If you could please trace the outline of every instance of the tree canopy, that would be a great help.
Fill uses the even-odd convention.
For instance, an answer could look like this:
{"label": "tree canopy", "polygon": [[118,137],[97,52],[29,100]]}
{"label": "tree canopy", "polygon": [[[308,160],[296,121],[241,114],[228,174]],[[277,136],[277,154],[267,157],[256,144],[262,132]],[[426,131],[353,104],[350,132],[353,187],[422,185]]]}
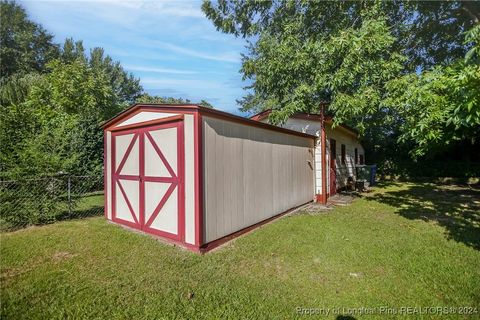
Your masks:
{"label": "tree canopy", "polygon": [[0,16],[2,20],[0,24],[0,77],[2,81],[14,74],[23,74],[33,72],[42,72],[47,62],[58,56],[59,50],[58,45],[53,42],[53,35],[49,33],[41,26],[29,20],[24,9],[13,1],[2,1],[0,7]]}
{"label": "tree canopy", "polygon": [[251,82],[249,94],[239,101],[244,111],[258,111],[269,108],[274,109],[269,119],[275,123],[282,122],[292,114],[299,111],[317,112],[321,102],[329,102],[329,112],[334,114],[336,123],[344,122],[359,128],[366,145],[381,145],[392,148],[392,144],[403,144],[412,157],[433,154],[443,146],[464,139],[474,140],[478,135],[478,84],[479,78],[477,53],[479,41],[478,30],[480,7],[479,2],[447,1],[440,2],[378,1],[333,2],[292,0],[274,1],[240,1],[220,0],[214,3],[207,0],[202,5],[203,11],[220,31],[248,39],[248,51],[243,57],[241,70],[243,77]]}
{"label": "tree canopy", "polygon": [[215,108],[207,101],[202,99],[200,102],[192,102],[191,100],[182,98],[178,98],[161,96],[153,96],[146,93],[143,94],[137,98],[136,102],[139,103],[148,103],[169,104],[190,104],[188,103],[197,104],[206,107],[211,108]]}
{"label": "tree canopy", "polygon": [[103,135],[99,125],[135,101],[143,92],[138,79],[124,70],[120,64],[104,53],[103,48],[94,48],[87,54],[81,41],[66,39],[62,46],[52,42],[53,37],[39,25],[29,20],[24,9],[14,2],[0,1],[2,21],[0,30],[1,76],[0,99],[1,108],[0,119],[0,166],[2,175],[14,176],[54,174],[60,171],[72,173],[91,174],[100,174],[102,169]]}

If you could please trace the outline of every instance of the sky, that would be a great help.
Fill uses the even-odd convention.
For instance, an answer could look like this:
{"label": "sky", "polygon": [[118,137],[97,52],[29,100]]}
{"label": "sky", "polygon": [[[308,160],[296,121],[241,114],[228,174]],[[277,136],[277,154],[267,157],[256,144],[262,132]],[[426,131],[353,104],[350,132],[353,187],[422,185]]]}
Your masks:
{"label": "sky", "polygon": [[224,34],[216,30],[211,21],[206,18],[201,10],[201,1],[90,1],[35,1],[19,1],[25,7],[30,18],[41,25],[55,36],[55,42],[62,43],[67,38],[71,37],[75,40],[82,40],[85,48],[103,47],[108,55],[120,62],[125,69],[139,78],[144,89],[148,94],[190,99],[193,103],[205,99],[218,109],[239,114],[236,99],[240,99],[245,93],[243,87],[247,84],[242,81],[239,71],[241,64],[241,53],[245,51],[245,40],[232,35]]}

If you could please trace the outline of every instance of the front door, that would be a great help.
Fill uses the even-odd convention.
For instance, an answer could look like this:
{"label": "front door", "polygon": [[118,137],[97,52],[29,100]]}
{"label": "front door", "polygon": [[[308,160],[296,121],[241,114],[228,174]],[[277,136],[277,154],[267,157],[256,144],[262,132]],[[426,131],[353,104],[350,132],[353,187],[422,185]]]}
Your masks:
{"label": "front door", "polygon": [[330,191],[330,195],[335,195],[336,193],[337,188],[336,179],[337,174],[336,173],[336,140],[332,139],[330,139]]}
{"label": "front door", "polygon": [[113,221],[153,234],[177,240],[182,240],[184,219],[183,200],[184,189],[183,182],[184,159],[183,150],[183,121],[177,121],[148,127],[116,132],[112,133],[112,173]]}

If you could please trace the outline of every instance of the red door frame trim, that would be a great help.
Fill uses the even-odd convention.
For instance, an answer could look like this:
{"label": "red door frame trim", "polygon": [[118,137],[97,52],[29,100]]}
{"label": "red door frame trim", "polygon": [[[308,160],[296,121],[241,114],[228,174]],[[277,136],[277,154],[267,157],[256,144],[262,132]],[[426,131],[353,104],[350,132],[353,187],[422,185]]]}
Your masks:
{"label": "red door frame trim", "polygon": [[144,152],[145,148],[145,135],[139,133],[139,176],[140,180],[139,185],[139,213],[140,225],[142,229],[145,222],[145,188],[144,183],[141,178],[145,176],[145,156]]}

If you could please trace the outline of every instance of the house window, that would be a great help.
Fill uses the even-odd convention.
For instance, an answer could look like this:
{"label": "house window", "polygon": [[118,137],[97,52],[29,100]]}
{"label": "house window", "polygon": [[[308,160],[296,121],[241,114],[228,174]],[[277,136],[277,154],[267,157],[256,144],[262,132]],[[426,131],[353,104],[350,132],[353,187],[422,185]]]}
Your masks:
{"label": "house window", "polygon": [[344,164],[345,166],[346,162],[346,148],[344,144],[342,144],[341,147],[341,158],[342,164]]}
{"label": "house window", "polygon": [[355,157],[355,164],[358,164],[358,149],[356,148],[354,149]]}
{"label": "house window", "polygon": [[360,164],[363,165],[364,163],[364,155],[362,154],[360,154],[359,158],[360,156]]}

